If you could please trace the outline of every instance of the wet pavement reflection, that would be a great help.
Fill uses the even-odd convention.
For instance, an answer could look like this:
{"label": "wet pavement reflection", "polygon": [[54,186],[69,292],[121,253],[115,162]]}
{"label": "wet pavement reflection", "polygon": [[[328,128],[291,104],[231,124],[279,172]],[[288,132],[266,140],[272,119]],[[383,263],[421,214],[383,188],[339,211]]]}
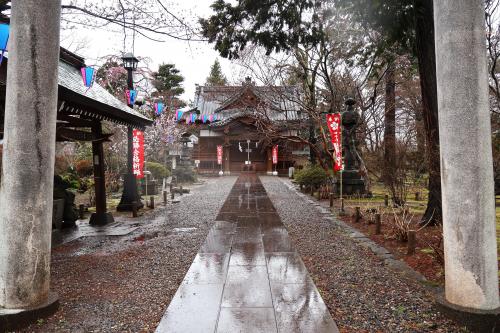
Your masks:
{"label": "wet pavement reflection", "polygon": [[213,226],[178,290],[167,309],[156,331],[186,333],[207,332],[339,332],[328,310],[295,249],[282,222],[258,177],[254,174],[242,174],[236,182],[219,213]]}

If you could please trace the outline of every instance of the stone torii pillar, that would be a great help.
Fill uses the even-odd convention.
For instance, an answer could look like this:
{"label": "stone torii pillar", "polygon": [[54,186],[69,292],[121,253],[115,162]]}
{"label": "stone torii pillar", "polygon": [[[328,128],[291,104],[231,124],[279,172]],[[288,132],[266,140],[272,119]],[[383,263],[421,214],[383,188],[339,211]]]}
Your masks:
{"label": "stone torii pillar", "polygon": [[4,134],[3,165],[0,195],[0,308],[13,309],[26,309],[47,304],[49,297],[50,263],[53,193],[54,164],[56,133],[56,116],[58,92],[58,68],[61,1],[22,0],[13,2],[11,15]]}
{"label": "stone torii pillar", "polygon": [[500,306],[499,297],[495,219],[495,203],[488,88],[487,62],[485,44],[484,0],[434,0],[434,11],[436,62],[438,93],[441,170],[445,264],[445,302],[450,308],[463,313],[458,315],[467,320],[469,325],[476,319],[468,317],[464,314],[480,314],[494,316]]}

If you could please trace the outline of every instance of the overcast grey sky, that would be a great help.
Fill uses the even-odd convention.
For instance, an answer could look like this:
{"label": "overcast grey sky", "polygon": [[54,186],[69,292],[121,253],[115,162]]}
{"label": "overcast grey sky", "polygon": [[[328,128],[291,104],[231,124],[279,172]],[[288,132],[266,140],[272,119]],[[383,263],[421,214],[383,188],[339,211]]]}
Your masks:
{"label": "overcast grey sky", "polygon": [[[151,58],[152,64],[151,68],[156,69],[160,63],[174,63],[185,77],[184,87],[186,91],[182,97],[186,100],[192,100],[196,83],[203,84],[214,61],[218,56],[212,45],[202,42],[189,42],[172,39],[166,39],[164,43],[153,42],[142,37],[136,36],[135,41],[135,56]],[[68,31],[63,31],[61,45],[72,50],[77,49],[77,53],[86,58],[88,64],[94,65],[97,58],[113,54],[121,54],[123,50],[123,32],[118,29],[114,32],[109,29],[92,30],[83,28],[79,28]],[[172,11],[182,12],[189,17],[207,17],[211,12],[210,5],[213,0],[172,0]],[[231,80],[236,76],[235,72],[238,72],[238,67],[233,65],[227,60],[219,57],[225,75]],[[131,45],[131,35],[127,39],[128,44]],[[85,41],[85,47],[81,49],[82,41]]]}

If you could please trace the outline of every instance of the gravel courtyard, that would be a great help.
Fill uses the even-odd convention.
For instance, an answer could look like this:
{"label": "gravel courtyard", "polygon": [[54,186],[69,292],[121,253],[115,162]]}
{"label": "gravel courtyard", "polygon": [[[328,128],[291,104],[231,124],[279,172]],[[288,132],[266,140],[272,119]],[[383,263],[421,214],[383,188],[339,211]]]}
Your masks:
{"label": "gravel courtyard", "polygon": [[327,220],[309,203],[295,193],[285,182],[290,182],[281,178],[263,176],[261,180],[269,196],[278,212],[306,266],[328,307],[341,332],[457,332],[464,331],[436,313],[424,288],[416,282],[410,281],[389,269],[369,250],[357,244],[338,227]]}
{"label": "gravel courtyard", "polygon": [[[140,228],[126,237],[89,237],[74,241],[54,249],[52,257],[52,289],[60,295],[61,309],[54,315],[27,328],[22,332],[154,332],[160,320],[205,238],[237,177],[208,178],[203,185],[191,186],[191,194],[182,197],[181,202],[165,208],[160,206],[153,214],[135,219]],[[417,282],[411,281],[386,267],[375,255],[349,238],[341,228],[325,219],[319,211],[292,189],[288,180],[263,175],[261,180],[268,194],[341,332],[458,332],[462,330],[436,313],[432,306],[431,299],[424,288]]]}
{"label": "gravel courtyard", "polygon": [[[205,184],[200,186],[190,186],[192,194],[183,196],[180,203],[175,204],[170,212],[161,206],[151,215],[141,217],[135,220],[140,224],[140,228],[126,237],[109,237],[105,238],[89,237],[68,243],[53,250],[51,289],[59,294],[61,304],[60,309],[56,314],[27,328],[22,332],[154,332],[165,310],[188,269],[237,177],[207,178]],[[177,228],[197,228],[195,229],[175,229]]]}

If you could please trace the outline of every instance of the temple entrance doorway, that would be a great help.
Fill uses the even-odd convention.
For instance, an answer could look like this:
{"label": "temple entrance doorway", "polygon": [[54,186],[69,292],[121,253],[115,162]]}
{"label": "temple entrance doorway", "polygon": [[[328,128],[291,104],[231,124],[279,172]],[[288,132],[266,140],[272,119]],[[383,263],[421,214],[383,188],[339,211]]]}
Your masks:
{"label": "temple entrance doorway", "polygon": [[267,162],[267,154],[266,149],[263,149],[256,140],[235,140],[230,142],[230,146],[228,148],[230,158],[229,159],[229,168],[232,173],[246,172],[265,173],[267,170],[266,160]]}

